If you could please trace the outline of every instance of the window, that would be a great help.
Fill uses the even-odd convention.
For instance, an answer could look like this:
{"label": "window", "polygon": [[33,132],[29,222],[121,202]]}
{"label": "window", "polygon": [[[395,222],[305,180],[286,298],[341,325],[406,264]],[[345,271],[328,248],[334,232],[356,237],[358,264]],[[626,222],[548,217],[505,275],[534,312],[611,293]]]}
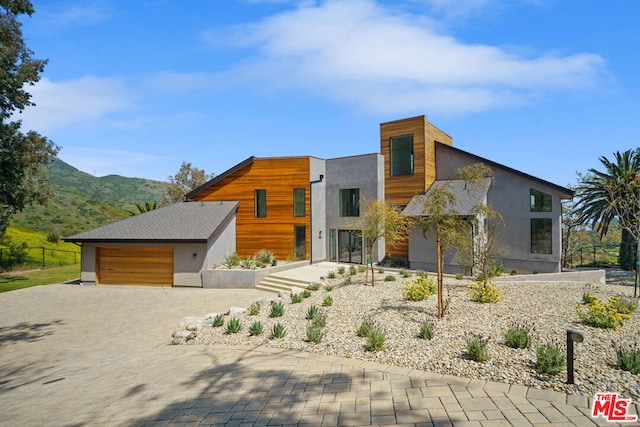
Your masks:
{"label": "window", "polygon": [[531,253],[552,254],[552,220],[547,218],[533,218],[531,221]]}
{"label": "window", "polygon": [[305,188],[297,188],[293,190],[294,210],[294,217],[303,217],[306,215],[305,208]]}
{"label": "window", "polygon": [[412,133],[408,135],[398,136],[390,138],[390,172],[391,176],[413,175],[414,171],[413,135]]}
{"label": "window", "polygon": [[254,190],[254,194],[255,218],[266,218],[266,190]]}
{"label": "window", "polygon": [[552,212],[552,200],[551,195],[541,192],[537,190],[531,189],[530,194],[531,212]]}
{"label": "window", "polygon": [[350,217],[359,216],[359,189],[340,189],[340,217]]}

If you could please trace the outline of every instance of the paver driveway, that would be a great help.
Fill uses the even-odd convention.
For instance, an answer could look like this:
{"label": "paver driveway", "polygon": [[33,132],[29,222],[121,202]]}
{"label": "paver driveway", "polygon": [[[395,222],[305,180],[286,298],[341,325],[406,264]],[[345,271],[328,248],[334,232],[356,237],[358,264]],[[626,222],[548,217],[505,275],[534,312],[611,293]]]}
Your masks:
{"label": "paver driveway", "polygon": [[[463,426],[522,425],[591,425],[588,398],[501,384],[440,375],[398,367],[268,348],[246,348],[215,346],[170,346],[170,333],[182,317],[226,310],[231,305],[245,306],[266,294],[253,290],[228,290],[104,287],[84,287],[73,284],[31,288],[0,294],[0,424],[9,426],[160,425],[448,425]],[[609,425],[602,418],[598,424]]]}

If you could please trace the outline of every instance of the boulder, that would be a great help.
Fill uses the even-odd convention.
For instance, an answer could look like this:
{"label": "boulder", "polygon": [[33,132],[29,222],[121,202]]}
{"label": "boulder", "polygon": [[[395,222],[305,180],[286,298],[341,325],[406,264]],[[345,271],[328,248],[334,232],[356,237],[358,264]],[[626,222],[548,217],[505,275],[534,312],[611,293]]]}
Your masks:
{"label": "boulder", "polygon": [[229,310],[229,315],[233,315],[243,313],[247,311],[247,308],[245,307],[230,307]]}
{"label": "boulder", "polygon": [[188,341],[193,339],[197,336],[196,332],[192,331],[184,330],[180,330],[176,332],[175,331],[172,342],[173,345],[177,345],[184,344]]}

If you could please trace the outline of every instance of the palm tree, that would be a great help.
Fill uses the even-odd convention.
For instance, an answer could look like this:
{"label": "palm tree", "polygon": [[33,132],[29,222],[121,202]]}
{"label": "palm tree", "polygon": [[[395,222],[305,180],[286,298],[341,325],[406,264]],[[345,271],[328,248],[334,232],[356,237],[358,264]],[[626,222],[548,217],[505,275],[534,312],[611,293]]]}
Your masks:
{"label": "palm tree", "polygon": [[155,202],[148,202],[137,204],[135,205],[138,211],[139,212],[129,212],[131,216],[135,216],[135,215],[151,211],[157,209],[161,206],[158,202],[154,201]]}
{"label": "palm tree", "polygon": [[[582,177],[577,188],[578,200],[575,206],[576,211],[579,212],[577,220],[579,224],[588,224],[599,233],[601,238],[606,234],[612,221],[617,218],[621,224],[633,224],[635,215],[626,206],[637,206],[639,196],[636,191],[640,177],[640,154],[638,149],[631,149],[621,153],[618,151],[614,153],[615,161],[611,161],[603,156],[599,158],[604,167],[604,172],[589,168],[588,174]],[[633,261],[631,256],[624,256],[625,252],[630,249],[634,241],[631,231],[628,227],[623,227],[619,259],[621,268],[630,269]]]}

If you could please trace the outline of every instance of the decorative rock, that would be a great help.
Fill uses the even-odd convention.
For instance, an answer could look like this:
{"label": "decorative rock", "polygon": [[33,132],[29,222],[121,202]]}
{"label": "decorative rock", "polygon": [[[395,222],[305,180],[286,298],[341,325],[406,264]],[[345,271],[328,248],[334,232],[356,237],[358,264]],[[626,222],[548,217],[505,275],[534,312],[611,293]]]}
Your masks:
{"label": "decorative rock", "polygon": [[247,308],[243,307],[230,307],[229,310],[229,315],[234,315],[242,313],[247,312]]}
{"label": "decorative rock", "polygon": [[183,344],[190,340],[193,340],[197,335],[195,332],[186,330],[181,330],[176,332],[173,338],[172,343],[174,345],[178,345]]}
{"label": "decorative rock", "polygon": [[202,326],[209,326],[213,324],[214,320],[218,315],[218,313],[212,312],[214,313],[210,313],[204,316],[200,322]]}
{"label": "decorative rock", "polygon": [[178,329],[180,329],[192,331],[196,331],[200,329],[201,323],[201,318],[193,316],[188,316],[181,319],[181,320],[179,324]]}
{"label": "decorative rock", "polygon": [[260,300],[255,301],[255,304],[262,308],[263,307],[270,305],[270,301],[265,298],[258,299]]}

